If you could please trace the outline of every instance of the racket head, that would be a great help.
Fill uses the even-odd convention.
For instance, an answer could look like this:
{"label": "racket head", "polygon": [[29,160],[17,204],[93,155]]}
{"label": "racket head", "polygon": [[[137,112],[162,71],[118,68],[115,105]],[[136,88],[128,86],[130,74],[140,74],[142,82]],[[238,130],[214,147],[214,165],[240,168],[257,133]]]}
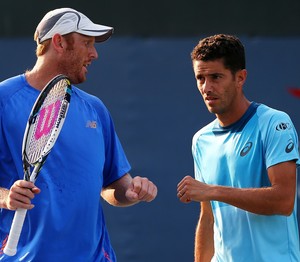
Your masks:
{"label": "racket head", "polygon": [[23,139],[22,150],[22,155],[24,174],[24,179],[29,181],[31,173],[30,169],[38,163],[40,167],[42,166],[55,143],[62,128],[68,110],[71,97],[72,89],[69,79],[63,75],[58,75],[49,81],[40,93],[33,106],[30,114],[27,123]]}

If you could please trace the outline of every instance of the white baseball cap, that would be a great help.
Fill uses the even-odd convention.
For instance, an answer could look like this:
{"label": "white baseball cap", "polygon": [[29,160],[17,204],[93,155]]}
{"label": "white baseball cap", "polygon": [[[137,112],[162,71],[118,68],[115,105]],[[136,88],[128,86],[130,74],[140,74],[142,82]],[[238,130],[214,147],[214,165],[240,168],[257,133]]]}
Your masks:
{"label": "white baseball cap", "polygon": [[89,36],[95,36],[95,42],[101,42],[105,41],[110,38],[113,32],[113,27],[97,24],[93,23],[90,19],[83,14],[71,8],[60,8],[51,11],[46,14],[37,26],[35,34],[35,39],[37,42],[37,44],[41,43],[46,40],[51,38],[57,33],[63,35],[68,34],[74,32]]}

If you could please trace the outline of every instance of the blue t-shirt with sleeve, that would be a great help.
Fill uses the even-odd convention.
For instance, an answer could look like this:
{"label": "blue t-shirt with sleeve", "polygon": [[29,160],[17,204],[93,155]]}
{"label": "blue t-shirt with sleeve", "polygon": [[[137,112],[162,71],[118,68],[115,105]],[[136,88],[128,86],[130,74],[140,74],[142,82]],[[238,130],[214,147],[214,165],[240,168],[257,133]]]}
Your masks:
{"label": "blue t-shirt with sleeve", "polygon": [[[285,113],[257,103],[253,102],[240,120],[228,127],[221,127],[217,119],[198,131],[193,138],[192,148],[195,170],[195,178],[203,183],[239,188],[260,188],[270,186],[267,169],[272,166],[282,162],[294,160],[299,166],[298,137],[290,117]],[[297,207],[296,201],[293,213],[289,216],[274,215],[268,216],[254,214],[225,203],[217,201],[211,201],[214,218],[214,237],[215,253],[212,261],[225,262],[260,261],[284,262],[291,261],[300,261],[298,228],[296,211]]]}
{"label": "blue t-shirt with sleeve", "polygon": [[[16,255],[10,258],[2,253],[12,222],[14,212],[6,209],[0,209],[0,261],[76,261],[80,262],[109,261],[116,261],[116,257],[110,242],[104,218],[100,196],[102,188],[107,186],[129,172],[130,167],[114,128],[111,116],[101,100],[73,86],[73,90],[68,114],[60,134],[38,177],[36,184],[42,191],[32,201],[35,207],[27,212]],[[9,188],[17,179],[23,179],[22,158],[22,144],[23,136],[29,114],[34,103],[40,92],[29,85],[23,74],[4,81],[0,84],[0,187]]]}

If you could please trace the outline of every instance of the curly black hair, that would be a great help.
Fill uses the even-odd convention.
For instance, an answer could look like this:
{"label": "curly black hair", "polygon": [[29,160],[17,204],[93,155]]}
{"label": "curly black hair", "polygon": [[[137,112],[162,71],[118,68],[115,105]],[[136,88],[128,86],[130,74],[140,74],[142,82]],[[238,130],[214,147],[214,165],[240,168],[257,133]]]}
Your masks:
{"label": "curly black hair", "polygon": [[246,68],[245,53],[244,47],[240,40],[236,37],[232,35],[219,34],[213,36],[207,37],[199,41],[199,42],[195,47],[191,53],[191,57],[192,61],[197,60],[208,61],[212,61],[220,59],[223,59],[224,64],[225,68],[229,69],[233,74],[239,70]]}

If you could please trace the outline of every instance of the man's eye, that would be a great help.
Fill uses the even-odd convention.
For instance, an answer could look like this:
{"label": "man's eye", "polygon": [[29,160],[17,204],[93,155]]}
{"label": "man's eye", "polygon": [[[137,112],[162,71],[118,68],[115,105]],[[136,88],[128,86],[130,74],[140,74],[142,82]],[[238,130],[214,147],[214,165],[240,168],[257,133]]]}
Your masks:
{"label": "man's eye", "polygon": [[204,81],[204,77],[200,76],[198,76],[197,79],[198,81],[203,82]]}
{"label": "man's eye", "polygon": [[221,75],[212,75],[212,79],[217,80],[221,78]]}

